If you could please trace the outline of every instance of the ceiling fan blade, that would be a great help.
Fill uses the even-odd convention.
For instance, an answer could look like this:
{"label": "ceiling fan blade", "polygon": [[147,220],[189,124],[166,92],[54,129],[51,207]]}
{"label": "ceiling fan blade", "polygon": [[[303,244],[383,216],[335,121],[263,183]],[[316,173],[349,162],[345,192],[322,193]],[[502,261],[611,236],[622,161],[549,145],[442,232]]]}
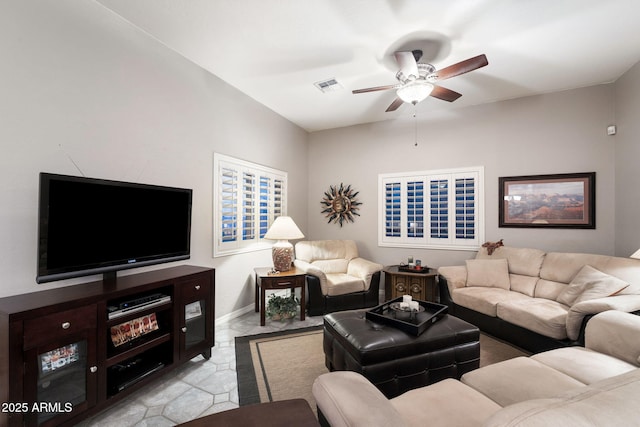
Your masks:
{"label": "ceiling fan blade", "polygon": [[397,98],[389,105],[389,107],[384,111],[387,112],[391,112],[396,110],[405,102],[401,100],[403,99]]}
{"label": "ceiling fan blade", "polygon": [[367,88],[354,90],[353,89],[352,94],[364,93],[378,91],[393,89],[397,89],[402,85],[398,84],[393,84],[395,85],[390,85],[374,87]]}
{"label": "ceiling fan blade", "polygon": [[428,77],[430,77],[438,81],[443,80],[463,74],[488,65],[488,61],[485,55],[483,54],[460,62],[436,71]]}
{"label": "ceiling fan blade", "polygon": [[430,95],[431,96],[445,101],[452,102],[456,100],[463,95],[452,90],[445,88],[441,86],[434,85],[434,87]]}
{"label": "ceiling fan blade", "polygon": [[417,63],[415,58],[413,52],[409,51],[402,51],[398,52],[394,52],[394,56],[400,68],[400,71],[407,77],[412,75],[416,78],[419,77],[419,73]]}

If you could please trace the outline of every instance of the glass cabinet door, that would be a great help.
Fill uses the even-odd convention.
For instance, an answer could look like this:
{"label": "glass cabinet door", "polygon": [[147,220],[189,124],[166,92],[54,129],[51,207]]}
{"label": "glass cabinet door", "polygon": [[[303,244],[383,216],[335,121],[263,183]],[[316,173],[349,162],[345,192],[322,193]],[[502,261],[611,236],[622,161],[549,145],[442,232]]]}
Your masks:
{"label": "glass cabinet door", "polygon": [[198,280],[184,282],[180,286],[179,299],[177,303],[181,309],[180,316],[180,350],[179,348],[180,359],[186,359],[194,357],[200,353],[206,358],[211,357],[211,348],[213,344],[213,309],[211,306],[212,294],[212,290],[208,283]]}
{"label": "glass cabinet door", "polygon": [[95,338],[85,335],[72,338],[65,342],[40,346],[27,352],[27,358],[25,391],[30,406],[27,418],[27,425],[54,425],[68,418],[94,404],[96,399],[95,356],[93,342]]}
{"label": "glass cabinet door", "polygon": [[185,336],[184,345],[186,350],[188,350],[194,346],[201,344],[206,338],[206,302],[205,300],[198,300],[185,305],[185,326],[186,330],[184,332]]}

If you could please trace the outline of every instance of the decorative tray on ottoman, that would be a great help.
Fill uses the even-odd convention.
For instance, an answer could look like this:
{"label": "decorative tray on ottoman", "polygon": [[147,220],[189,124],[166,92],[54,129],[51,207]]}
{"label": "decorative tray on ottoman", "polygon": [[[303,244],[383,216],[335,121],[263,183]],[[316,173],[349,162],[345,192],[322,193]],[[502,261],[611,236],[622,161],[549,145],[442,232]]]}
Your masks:
{"label": "decorative tray on ottoman", "polygon": [[448,307],[440,304],[418,300],[412,300],[419,303],[419,310],[411,310],[399,308],[403,298],[399,297],[366,311],[366,318],[374,322],[386,324],[397,328],[403,331],[417,336],[421,334],[442,317],[447,311]]}
{"label": "decorative tray on ottoman", "polygon": [[430,269],[429,267],[424,266],[419,269],[414,267],[410,267],[406,265],[399,265],[398,267],[398,271],[401,272],[408,272],[412,273],[425,274],[429,273]]}

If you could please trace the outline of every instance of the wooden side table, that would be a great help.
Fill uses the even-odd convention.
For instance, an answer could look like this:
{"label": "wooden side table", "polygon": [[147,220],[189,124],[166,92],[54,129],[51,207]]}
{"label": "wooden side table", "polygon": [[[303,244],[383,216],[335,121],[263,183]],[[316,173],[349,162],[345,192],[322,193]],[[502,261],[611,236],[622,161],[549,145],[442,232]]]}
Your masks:
{"label": "wooden side table", "polygon": [[411,272],[399,271],[398,266],[388,266],[383,269],[385,276],[385,300],[389,300],[400,297],[404,295],[410,295],[415,299],[434,302],[437,302],[436,287],[436,279],[437,273],[435,269],[428,269],[428,272]]}
{"label": "wooden side table", "polygon": [[265,290],[270,290],[291,289],[293,294],[296,288],[301,288],[300,309],[300,320],[305,320],[305,309],[306,305],[305,300],[305,272],[295,267],[288,271],[271,274],[270,271],[273,270],[269,267],[254,268],[256,276],[255,283],[255,312],[260,312],[260,325],[265,326],[265,313],[266,309],[265,298]]}

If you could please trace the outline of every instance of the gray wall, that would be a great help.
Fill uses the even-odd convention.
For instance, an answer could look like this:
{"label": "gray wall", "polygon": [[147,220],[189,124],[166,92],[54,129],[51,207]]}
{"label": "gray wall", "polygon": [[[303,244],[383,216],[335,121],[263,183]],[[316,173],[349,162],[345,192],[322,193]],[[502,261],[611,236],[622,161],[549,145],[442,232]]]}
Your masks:
{"label": "gray wall", "polygon": [[[411,254],[432,266],[455,264],[474,255],[470,252],[377,248],[377,177],[379,173],[481,165],[485,167],[487,240],[505,239],[506,244],[552,250],[581,251],[625,256],[640,247],[640,231],[633,221],[640,215],[640,184],[637,173],[640,97],[640,66],[634,68],[617,83],[461,109],[434,116],[429,110],[429,100],[419,105],[418,147],[414,147],[414,123],[411,108],[403,107],[404,116],[396,120],[308,134],[175,53],[94,2],[47,2],[25,0],[0,3],[0,105],[2,154],[0,164],[0,296],[24,293],[98,279],[94,277],[36,285],[37,177],[40,171],[79,175],[73,160],[86,176],[194,188],[194,209],[191,264],[217,267],[217,318],[253,304],[252,267],[271,264],[269,251],[212,259],[212,152],[216,151],[290,172],[289,211],[309,239],[348,238],[358,240],[362,254],[383,263],[397,263]],[[549,230],[503,229],[497,227],[497,181],[500,176],[572,172],[597,171],[597,230]],[[319,204],[325,190],[342,181],[360,191],[361,217],[341,228],[325,221]],[[606,136],[606,125],[618,122],[618,136]]]}
{"label": "gray wall", "polygon": [[[212,259],[212,172],[214,151],[234,156],[289,172],[289,212],[305,229],[307,180],[306,163],[307,133],[159,43],[95,2],[50,2],[23,0],[0,3],[0,118],[0,145],[0,296],[30,292],[97,279],[93,277],[39,285],[35,284],[36,262],[38,173],[42,171],[79,175],[72,159],[86,176],[190,188],[194,189],[194,205],[191,264],[217,267],[217,317],[253,303],[252,267],[271,264],[270,251]],[[129,274],[142,271],[135,269],[121,274]]]}
{"label": "gray wall", "polygon": [[[612,208],[615,202],[615,139],[606,135],[606,127],[614,121],[614,88],[611,84],[466,108],[435,117],[429,111],[429,102],[442,102],[430,99],[418,105],[418,147],[414,146],[415,132],[411,106],[402,106],[405,117],[398,120],[311,133],[309,141],[309,181],[308,220],[310,237],[315,238],[349,238],[357,240],[363,253],[385,264],[401,262],[409,254],[432,266],[456,264],[472,256],[472,252],[397,249],[377,247],[378,202],[377,197],[377,175],[381,173],[439,169],[480,165],[485,167],[485,190],[486,240],[494,241],[502,238],[507,245],[539,248],[545,250],[613,254],[615,245],[615,223]],[[597,172],[597,228],[593,230],[516,229],[498,228],[498,176],[511,176],[579,172]],[[320,201],[326,188],[341,182],[352,185],[360,191],[361,217],[341,228],[334,224],[328,224],[320,213]]]}
{"label": "gray wall", "polygon": [[616,115],[617,133],[615,137],[616,153],[616,185],[615,189],[616,199],[615,209],[616,219],[616,254],[620,256],[628,256],[640,248],[640,228],[639,224],[640,216],[640,175],[639,170],[640,154],[640,64],[637,64],[616,82]]}

